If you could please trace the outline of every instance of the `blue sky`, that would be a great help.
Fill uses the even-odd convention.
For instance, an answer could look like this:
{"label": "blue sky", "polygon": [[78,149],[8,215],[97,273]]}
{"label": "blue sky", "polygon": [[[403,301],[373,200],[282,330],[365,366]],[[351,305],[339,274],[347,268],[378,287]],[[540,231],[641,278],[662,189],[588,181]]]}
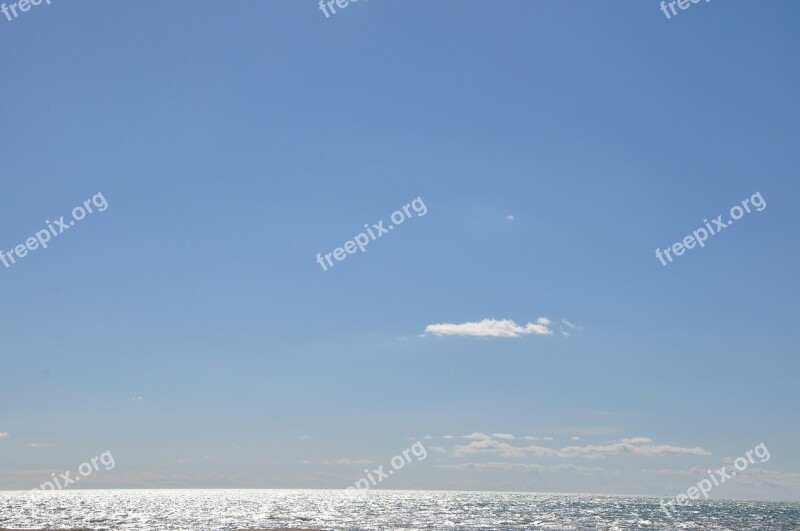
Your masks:
{"label": "blue sky", "polygon": [[[0,24],[4,102],[0,107],[0,249],[7,252],[99,192],[109,204],[0,273],[0,488],[30,488],[109,449],[117,468],[87,479],[86,487],[345,487],[363,475],[362,461],[381,465],[419,439],[430,455],[381,487],[677,494],[697,482],[691,467],[711,468],[764,442],[772,457],[712,496],[799,500],[797,216],[799,5],[788,1],[698,3],[667,21],[656,1],[580,2],[508,1],[358,2],[326,19],[314,2],[77,3],[54,0]],[[654,255],[758,191],[767,205],[663,267]],[[315,260],[419,197],[428,210],[324,272]],[[425,334],[427,326],[509,319],[522,327],[544,316],[552,333],[499,337]],[[530,447],[584,449],[548,457]],[[562,318],[581,327],[560,333]]]}

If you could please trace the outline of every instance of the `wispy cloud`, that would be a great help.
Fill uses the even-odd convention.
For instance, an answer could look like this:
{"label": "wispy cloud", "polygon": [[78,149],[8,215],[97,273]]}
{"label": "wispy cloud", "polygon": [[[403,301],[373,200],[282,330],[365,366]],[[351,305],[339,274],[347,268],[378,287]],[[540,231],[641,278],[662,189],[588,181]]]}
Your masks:
{"label": "wispy cloud", "polygon": [[350,459],[343,458],[335,461],[322,461],[322,465],[368,465],[372,463],[372,461],[365,459],[350,460]]}
{"label": "wispy cloud", "polygon": [[536,471],[538,472],[544,470],[543,466],[534,463],[528,464],[523,463],[501,462],[471,463],[445,464],[437,465],[438,468],[452,469],[457,470],[497,470],[508,471],[513,470]]}
{"label": "wispy cloud", "polygon": [[702,469],[698,467],[693,467],[689,469],[664,469],[666,468],[658,469],[642,469],[642,472],[647,474],[668,475],[690,475],[703,474],[707,473],[705,469]]}
{"label": "wispy cloud", "polygon": [[561,334],[566,337],[570,337],[570,330],[580,330],[581,328],[576,324],[571,322],[566,319],[562,319],[560,329]]}
{"label": "wispy cloud", "polygon": [[497,462],[492,461],[493,462],[477,463],[473,462],[452,464],[441,464],[436,466],[439,468],[458,470],[494,470],[507,471],[518,470],[526,472],[544,472],[548,471],[557,472],[571,472],[583,475],[606,473],[610,472],[607,469],[599,467],[585,467],[567,463],[555,465],[545,466],[535,463]]}
{"label": "wispy cloud", "polygon": [[49,443],[41,443],[31,442],[33,443],[28,443],[24,444],[25,447],[32,448],[43,448],[55,446],[53,444]]}
{"label": "wispy cloud", "polygon": [[498,320],[494,319],[487,319],[477,322],[469,322],[458,324],[447,323],[427,325],[424,332],[438,335],[449,335],[483,337],[519,337],[523,335],[549,335],[553,333],[548,326],[553,322],[545,317],[539,317],[535,323],[530,322],[524,325],[520,325],[509,319]]}
{"label": "wispy cloud", "polygon": [[10,437],[10,434],[7,432],[0,432],[0,439],[5,439]]}
{"label": "wispy cloud", "polygon": [[520,458],[528,456],[541,457],[580,458],[603,458],[610,455],[630,454],[641,456],[685,455],[708,456],[712,454],[701,447],[684,447],[669,445],[655,445],[651,439],[640,437],[627,439],[602,445],[568,446],[560,448],[553,448],[535,445],[521,446],[516,446],[492,436],[480,433],[474,433],[464,438],[472,441],[467,444],[453,446],[451,456],[456,458],[474,454],[481,454],[498,455],[504,457]]}
{"label": "wispy cloud", "polygon": [[737,482],[745,486],[760,488],[768,487],[793,490],[795,494],[800,493],[800,474],[796,473],[788,473],[760,468],[750,468],[739,473],[736,478]]}
{"label": "wispy cloud", "polygon": [[505,219],[509,221],[513,221],[514,220],[514,216],[512,214],[508,214],[510,215],[505,216]]}
{"label": "wispy cloud", "polygon": [[492,437],[489,435],[478,432],[474,432],[474,433],[467,435],[463,436],[464,439],[489,439]]}
{"label": "wispy cloud", "polygon": [[636,438],[621,439],[615,442],[631,444],[649,444],[654,442],[652,439],[644,437],[634,437]]}

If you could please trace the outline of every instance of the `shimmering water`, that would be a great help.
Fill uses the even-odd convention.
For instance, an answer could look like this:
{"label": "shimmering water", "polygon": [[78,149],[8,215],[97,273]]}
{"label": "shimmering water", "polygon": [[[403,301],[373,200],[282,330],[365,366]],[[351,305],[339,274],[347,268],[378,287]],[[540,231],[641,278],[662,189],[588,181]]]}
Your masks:
{"label": "shimmering water", "polygon": [[80,491],[75,490],[37,494],[25,492],[0,492],[0,528],[72,528],[142,530],[227,530],[253,528],[299,527],[326,530],[427,530],[442,529],[465,530],[591,530],[665,529],[744,530],[800,530],[800,503],[782,503],[717,501],[695,502],[670,518],[661,511],[658,498],[637,497],[511,493],[392,491],[372,492],[354,497],[341,490],[134,490]]}

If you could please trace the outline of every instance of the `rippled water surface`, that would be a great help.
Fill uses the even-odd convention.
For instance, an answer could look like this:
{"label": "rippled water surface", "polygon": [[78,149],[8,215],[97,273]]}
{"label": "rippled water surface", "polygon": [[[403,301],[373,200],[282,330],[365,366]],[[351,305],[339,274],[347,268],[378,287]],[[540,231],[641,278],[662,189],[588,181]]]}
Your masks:
{"label": "rippled water surface", "polygon": [[306,490],[117,490],[112,491],[70,491],[34,494],[26,492],[0,492],[0,528],[70,528],[142,530],[225,530],[253,528],[299,527],[326,530],[423,530],[444,529],[465,530],[602,529],[606,530],[651,529],[770,530],[800,530],[800,503],[710,501],[683,508],[672,519],[662,512],[657,498],[608,496],[507,493],[400,491],[371,492],[353,497],[344,491]]}

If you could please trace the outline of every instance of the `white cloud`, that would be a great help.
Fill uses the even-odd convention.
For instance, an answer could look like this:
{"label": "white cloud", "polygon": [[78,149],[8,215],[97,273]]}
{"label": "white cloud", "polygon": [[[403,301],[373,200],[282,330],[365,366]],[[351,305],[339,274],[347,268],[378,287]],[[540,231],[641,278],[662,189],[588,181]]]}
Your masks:
{"label": "white cloud", "polygon": [[518,470],[531,471],[541,471],[545,468],[535,463],[529,464],[520,463],[500,462],[476,463],[469,462],[471,463],[450,464],[438,465],[436,467],[459,470],[500,470],[507,471],[516,469]]}
{"label": "white cloud", "polygon": [[634,437],[636,438],[622,439],[616,442],[620,443],[635,444],[649,444],[654,442],[653,440],[645,437]]}
{"label": "white cloud", "polygon": [[510,214],[506,216],[505,215],[505,219],[509,221],[513,221],[514,220],[514,216]]}
{"label": "white cloud", "polygon": [[447,323],[427,325],[424,332],[439,335],[450,335],[484,337],[518,337],[529,334],[540,335],[550,335],[554,333],[547,327],[552,322],[545,317],[540,317],[536,323],[528,323],[524,325],[517,325],[513,320],[507,319],[502,320],[490,319],[485,319],[479,322],[468,322],[460,324],[453,324]]}
{"label": "white cloud", "polygon": [[343,458],[336,461],[322,461],[322,464],[327,465],[367,465],[372,463],[372,461],[364,459],[352,460]]}
{"label": "white cloud", "polygon": [[578,436],[574,436],[570,438],[572,439],[570,440],[576,441],[580,440],[580,437]]}
{"label": "white cloud", "polygon": [[560,329],[561,334],[566,337],[570,336],[569,330],[580,330],[581,328],[576,324],[571,322],[566,319],[562,319]]}
{"label": "white cloud", "polygon": [[636,445],[628,443],[614,443],[606,445],[589,445],[581,447],[577,446],[572,446],[563,448],[558,451],[558,456],[565,457],[597,458],[617,454],[632,454],[642,456],[683,455],[707,456],[711,455],[711,453],[699,447],[690,448],[667,445]]}
{"label": "white cloud", "polygon": [[490,439],[491,437],[492,436],[478,432],[476,432],[469,435],[466,435],[462,437],[465,439]]}
{"label": "white cloud", "polygon": [[492,437],[500,439],[515,439],[515,436],[510,434],[500,433],[496,433],[492,434]]}
{"label": "white cloud", "polygon": [[553,437],[549,436],[538,437],[536,436],[524,436],[523,438],[524,440],[537,441],[541,440],[542,441],[550,441],[554,440]]}
{"label": "white cloud", "polygon": [[10,438],[10,434],[7,432],[0,432],[0,439]]}
{"label": "white cloud", "polygon": [[524,450],[504,442],[497,441],[490,438],[482,438],[473,441],[465,445],[458,445],[453,448],[452,457],[461,457],[465,455],[480,453],[486,453],[495,454],[506,457],[524,457],[526,454]]}
{"label": "white cloud", "polygon": [[32,443],[28,443],[24,444],[25,447],[32,448],[42,448],[55,446],[53,444],[49,443],[38,443],[34,442]]}
{"label": "white cloud", "polygon": [[561,471],[574,472],[583,475],[589,475],[597,473],[605,473],[609,471],[605,469],[600,467],[593,467],[589,468],[578,465],[563,463],[564,464],[555,465],[548,467],[548,470],[555,471]]}
{"label": "white cloud", "polygon": [[474,433],[463,438],[472,440],[467,444],[453,446],[452,457],[461,457],[472,454],[490,454],[502,456],[519,458],[527,456],[544,457],[577,458],[584,458],[588,459],[601,458],[611,455],[631,454],[641,456],[683,455],[708,456],[712,454],[699,447],[692,448],[667,445],[653,445],[652,440],[642,437],[622,440],[628,442],[615,442],[603,445],[567,446],[559,449],[533,445],[527,446],[514,446],[482,433]]}
{"label": "white cloud", "polygon": [[573,472],[583,475],[587,475],[601,473],[606,473],[609,471],[600,467],[594,467],[590,468],[572,464],[563,464],[548,466],[544,466],[534,463],[496,462],[477,463],[469,462],[470,463],[449,464],[437,465],[438,468],[442,468],[458,470],[498,470],[507,471],[516,470],[542,472],[548,471],[561,472]]}
{"label": "white cloud", "polygon": [[706,471],[697,467],[693,467],[687,470],[665,469],[643,469],[642,472],[647,474],[668,475],[694,475],[699,473],[703,473]]}
{"label": "white cloud", "polygon": [[760,468],[749,468],[738,473],[736,478],[737,482],[745,486],[761,488],[769,487],[794,490],[796,493],[800,493],[800,474],[796,473],[787,473]]}

